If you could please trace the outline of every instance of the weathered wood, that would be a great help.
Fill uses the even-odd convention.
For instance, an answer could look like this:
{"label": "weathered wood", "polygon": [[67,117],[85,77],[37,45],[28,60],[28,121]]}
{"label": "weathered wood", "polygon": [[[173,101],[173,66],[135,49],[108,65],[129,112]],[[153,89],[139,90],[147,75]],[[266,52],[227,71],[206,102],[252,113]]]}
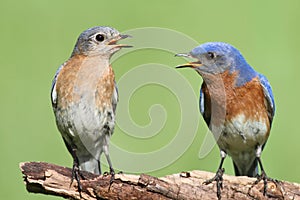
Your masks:
{"label": "weathered wood", "polygon": [[[215,184],[211,184],[205,185],[201,183],[215,175],[213,173],[201,171],[192,171],[178,174],[169,175],[164,177],[158,178],[144,174],[139,175],[119,174],[115,174],[115,179],[109,190],[110,175],[104,176],[99,176],[86,172],[81,172],[85,179],[81,180],[82,188],[82,199],[90,200],[103,199],[142,199],[152,200],[162,199],[160,200],[169,199],[187,200],[200,199],[216,199],[216,188]],[[26,187],[29,192],[47,194],[59,196],[71,199],[80,199],[76,181],[71,184],[71,169],[43,162],[26,162],[20,163],[20,167],[23,174]],[[239,177],[224,175],[222,194],[222,199],[237,199],[241,200],[246,199],[300,199],[300,184],[283,181],[276,183],[268,182],[268,188],[266,197],[262,194],[263,187],[263,183],[254,184],[256,179],[245,177]]]}

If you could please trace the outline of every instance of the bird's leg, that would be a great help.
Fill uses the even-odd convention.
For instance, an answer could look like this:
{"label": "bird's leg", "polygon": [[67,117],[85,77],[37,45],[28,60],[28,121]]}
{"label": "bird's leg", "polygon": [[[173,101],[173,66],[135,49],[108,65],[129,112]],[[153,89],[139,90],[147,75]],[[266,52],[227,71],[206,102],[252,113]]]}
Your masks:
{"label": "bird's leg", "polygon": [[104,147],[104,153],[106,157],[107,161],[109,165],[110,172],[109,173],[111,176],[110,180],[109,189],[109,191],[112,184],[115,179],[115,172],[112,166],[112,162],[111,162],[108,150],[108,146],[107,145],[105,149]]}
{"label": "bird's leg", "polygon": [[259,164],[261,170],[261,174],[259,175],[257,175],[257,181],[256,179],[255,184],[259,183],[262,179],[263,180],[264,186],[263,194],[266,195],[267,189],[267,185],[268,181],[270,181],[276,184],[277,186],[278,180],[270,178],[271,177],[268,177],[263,167],[262,162],[260,157],[261,155],[261,147],[260,145],[257,149],[256,154],[256,158]]}
{"label": "bird's leg", "polygon": [[101,169],[101,165],[100,160],[97,160],[98,168],[100,176],[102,174]]}
{"label": "bird's leg", "polygon": [[115,173],[114,169],[110,166],[110,173],[111,177],[110,182],[110,187],[115,179]]}
{"label": "bird's leg", "polygon": [[255,158],[257,159],[260,166],[261,172],[261,174],[259,175],[257,175],[257,181],[256,179],[255,184],[259,183],[262,179],[263,180],[264,186],[263,194],[265,195],[267,190],[267,182],[269,178],[267,176],[262,165],[262,163],[260,157]]}
{"label": "bird's leg", "polygon": [[80,193],[80,198],[82,198],[81,194],[82,188],[82,186],[80,182],[80,177],[81,175],[79,167],[79,162],[78,158],[76,154],[76,150],[77,149],[73,148],[72,147],[71,152],[73,159],[73,163],[72,174],[70,186],[72,185],[74,178],[77,182],[78,188],[79,195]]}
{"label": "bird's leg", "polygon": [[84,180],[84,178],[81,174],[80,170],[79,169],[79,160],[76,154],[77,149],[75,148],[77,147],[73,147],[70,145],[69,144],[65,138],[63,136],[63,140],[65,144],[73,159],[73,162],[72,173],[70,186],[70,188],[72,184],[74,179],[76,179],[78,187],[78,191],[80,195],[80,197],[82,197],[81,195],[82,187],[80,181],[80,175]]}
{"label": "bird's leg", "polygon": [[205,185],[212,183],[214,181],[216,181],[217,189],[217,196],[219,200],[221,199],[221,190],[223,187],[223,175],[225,170],[222,166],[227,154],[226,153],[225,151],[221,150],[220,151],[221,157],[221,161],[218,169],[214,177],[210,179],[205,181],[204,183],[203,181],[203,184],[207,184]]}

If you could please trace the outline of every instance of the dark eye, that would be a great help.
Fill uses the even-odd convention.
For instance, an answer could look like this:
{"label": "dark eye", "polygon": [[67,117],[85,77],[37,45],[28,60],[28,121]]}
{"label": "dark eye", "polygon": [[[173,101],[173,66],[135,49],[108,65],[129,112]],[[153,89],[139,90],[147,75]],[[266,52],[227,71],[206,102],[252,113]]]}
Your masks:
{"label": "dark eye", "polygon": [[208,52],[207,54],[210,59],[214,59],[216,57],[214,53],[212,52]]}
{"label": "dark eye", "polygon": [[104,41],[105,37],[105,36],[101,34],[97,34],[95,37],[95,39],[99,42],[100,42]]}

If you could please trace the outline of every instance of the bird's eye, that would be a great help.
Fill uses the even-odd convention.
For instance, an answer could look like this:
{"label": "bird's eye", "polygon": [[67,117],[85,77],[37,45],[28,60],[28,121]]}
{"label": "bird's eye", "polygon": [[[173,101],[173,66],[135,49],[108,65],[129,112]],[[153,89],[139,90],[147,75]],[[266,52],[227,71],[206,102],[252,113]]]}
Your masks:
{"label": "bird's eye", "polygon": [[208,52],[207,54],[210,59],[214,59],[216,57],[214,53],[212,52]]}
{"label": "bird's eye", "polygon": [[103,34],[97,34],[95,37],[96,41],[100,42],[104,41],[105,37]]}

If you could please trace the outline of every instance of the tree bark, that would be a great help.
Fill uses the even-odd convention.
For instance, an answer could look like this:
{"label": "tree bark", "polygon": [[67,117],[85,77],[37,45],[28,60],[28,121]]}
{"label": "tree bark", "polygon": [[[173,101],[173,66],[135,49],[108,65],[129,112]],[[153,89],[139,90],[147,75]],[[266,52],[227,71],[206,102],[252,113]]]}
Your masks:
{"label": "tree bark", "polygon": [[[216,192],[216,187],[215,183],[206,185],[202,184],[205,180],[214,177],[213,173],[201,171],[181,172],[183,173],[169,175],[164,177],[158,178],[144,174],[139,175],[121,174],[116,174],[114,180],[109,189],[110,181],[110,175],[97,175],[86,172],[82,172],[83,178],[81,181],[82,188],[81,199],[91,200],[108,199],[116,199],[120,200],[135,199],[160,200],[169,199],[187,200],[200,199],[204,200],[209,199],[217,199]],[[71,179],[72,169],[48,163],[42,162],[23,162],[20,166],[28,192],[48,194],[59,196],[70,199],[80,199],[80,195],[77,189],[77,183],[75,180],[71,185]],[[262,181],[255,185],[256,178],[239,177],[224,175],[222,194],[222,199],[237,199],[241,200],[246,199],[300,199],[300,184],[283,181],[276,182],[268,182],[267,194],[263,196],[263,185]]]}

